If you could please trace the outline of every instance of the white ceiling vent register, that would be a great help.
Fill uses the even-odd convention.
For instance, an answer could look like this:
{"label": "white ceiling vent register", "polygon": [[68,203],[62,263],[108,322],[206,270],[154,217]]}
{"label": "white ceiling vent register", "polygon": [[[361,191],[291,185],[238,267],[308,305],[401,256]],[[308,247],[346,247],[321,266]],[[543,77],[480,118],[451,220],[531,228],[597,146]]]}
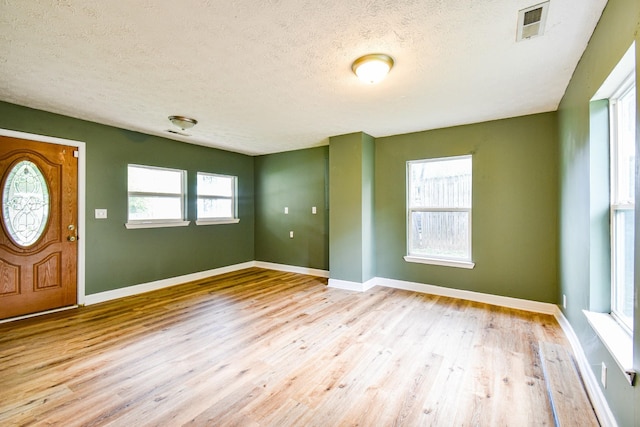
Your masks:
{"label": "white ceiling vent register", "polygon": [[166,132],[177,135],[188,137],[192,136],[192,135],[186,132],[172,129],[167,129]]}
{"label": "white ceiling vent register", "polygon": [[548,0],[547,2],[543,3],[520,10],[518,16],[517,41],[519,41],[542,35],[544,31],[549,4]]}

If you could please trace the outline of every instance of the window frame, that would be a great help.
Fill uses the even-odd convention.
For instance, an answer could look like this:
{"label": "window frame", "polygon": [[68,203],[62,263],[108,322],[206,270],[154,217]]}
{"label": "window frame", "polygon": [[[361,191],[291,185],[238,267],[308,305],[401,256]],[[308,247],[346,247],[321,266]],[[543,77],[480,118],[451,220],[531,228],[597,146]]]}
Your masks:
{"label": "window frame", "polygon": [[[610,154],[610,209],[611,287],[610,314],[614,319],[628,334],[632,334],[634,319],[627,316],[618,309],[617,299],[619,295],[618,282],[619,273],[617,266],[619,256],[617,248],[616,237],[619,231],[618,224],[618,213],[631,211],[635,216],[635,201],[623,200],[618,199],[619,174],[618,161],[618,152],[620,141],[618,129],[620,125],[619,108],[619,100],[629,95],[633,92],[637,95],[635,76],[632,74],[626,77],[609,99]],[[635,196],[635,173],[632,182]],[[637,152],[634,157],[637,164]],[[631,169],[635,171],[635,166]],[[635,139],[633,143],[635,148]]]}
{"label": "window frame", "polygon": [[[230,175],[215,173],[200,171],[196,172],[196,225],[204,225],[227,224],[239,223],[240,221],[238,214],[238,177],[234,175]],[[227,178],[232,178],[232,197],[222,196],[200,195],[198,189],[198,177],[202,175]],[[207,217],[201,218],[199,209],[198,208],[200,199],[209,199],[214,200],[221,199],[228,200],[230,199],[232,204],[233,214],[231,217]]]}
{"label": "window frame", "polygon": [[[444,162],[454,160],[469,159],[471,162],[471,199],[473,199],[473,156],[470,154],[454,156],[411,160],[406,162],[406,239],[406,255],[403,260],[409,262],[472,269],[476,265],[472,260],[472,214],[473,206],[468,207],[429,207],[423,206],[415,207],[411,205],[411,193],[412,189],[411,174],[411,166],[415,164],[438,162]],[[468,212],[468,235],[467,239],[468,257],[464,258],[437,256],[430,255],[428,256],[411,253],[411,243],[413,239],[412,232],[413,226],[412,217],[415,212]]]}
{"label": "window frame", "polygon": [[[125,225],[127,229],[188,226],[191,222],[187,220],[187,171],[182,169],[136,164],[131,163],[127,165],[127,222]],[[181,193],[163,192],[129,191],[129,169],[130,167],[180,173],[181,181],[180,185]],[[166,219],[130,219],[130,200],[131,196],[146,197],[156,197],[179,198],[180,202],[181,218],[177,219],[168,218]]]}

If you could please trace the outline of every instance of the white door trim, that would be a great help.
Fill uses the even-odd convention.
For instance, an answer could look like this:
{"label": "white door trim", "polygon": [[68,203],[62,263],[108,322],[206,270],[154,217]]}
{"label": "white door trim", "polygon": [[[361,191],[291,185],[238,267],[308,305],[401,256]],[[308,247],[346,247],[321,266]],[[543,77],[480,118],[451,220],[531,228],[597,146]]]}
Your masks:
{"label": "white door trim", "polygon": [[53,144],[67,145],[77,147],[79,155],[78,158],[78,227],[79,237],[78,242],[77,287],[77,305],[83,305],[85,301],[85,256],[86,228],[85,215],[86,173],[86,143],[81,141],[72,140],[42,135],[28,133],[4,129],[0,129],[0,136],[4,136],[16,138],[25,139]]}

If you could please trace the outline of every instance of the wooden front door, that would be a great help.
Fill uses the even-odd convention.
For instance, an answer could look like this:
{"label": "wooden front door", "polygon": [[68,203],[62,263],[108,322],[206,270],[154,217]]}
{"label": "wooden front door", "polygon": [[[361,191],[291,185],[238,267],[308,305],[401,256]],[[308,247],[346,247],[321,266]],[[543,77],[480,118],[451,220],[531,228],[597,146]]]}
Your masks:
{"label": "wooden front door", "polygon": [[0,219],[0,319],[44,311],[77,304],[77,206],[78,164],[75,147],[0,136],[0,164],[2,208]]}

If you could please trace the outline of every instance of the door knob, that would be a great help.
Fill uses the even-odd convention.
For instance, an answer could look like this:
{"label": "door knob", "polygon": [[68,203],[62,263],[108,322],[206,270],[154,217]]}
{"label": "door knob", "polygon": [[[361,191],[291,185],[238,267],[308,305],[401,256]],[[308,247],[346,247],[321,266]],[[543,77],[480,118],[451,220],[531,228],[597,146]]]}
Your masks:
{"label": "door knob", "polygon": [[68,241],[72,242],[76,241],[76,237],[74,236],[68,236],[67,239]]}

